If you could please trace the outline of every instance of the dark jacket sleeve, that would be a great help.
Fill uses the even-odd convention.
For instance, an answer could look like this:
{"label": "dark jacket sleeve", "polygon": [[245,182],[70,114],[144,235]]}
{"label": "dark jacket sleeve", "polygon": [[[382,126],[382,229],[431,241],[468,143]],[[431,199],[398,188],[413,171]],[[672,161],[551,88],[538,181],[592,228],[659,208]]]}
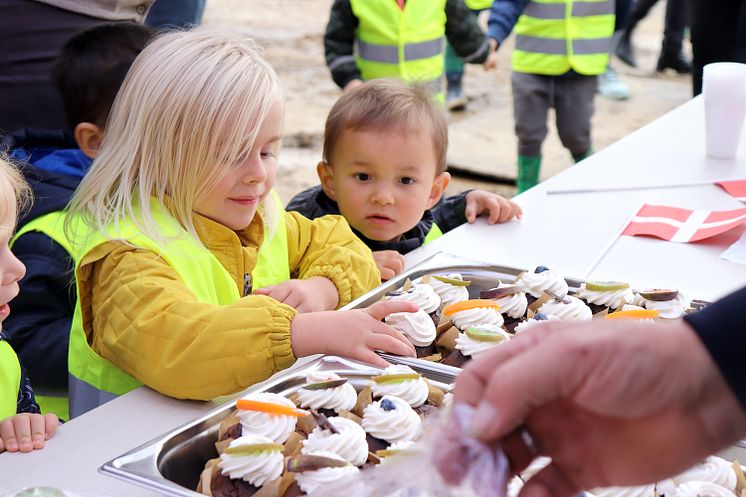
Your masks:
{"label": "dark jacket sleeve", "polygon": [[24,367],[21,365],[21,376],[19,392],[18,393],[16,414],[24,413],[35,414],[42,412],[35,399],[34,393],[27,373]]}
{"label": "dark jacket sleeve", "polygon": [[711,304],[699,312],[688,315],[684,318],[687,323],[692,326],[704,345],[710,353],[725,379],[737,397],[742,407],[746,410],[746,363],[743,359],[743,352],[746,348],[746,314],[742,311],[746,305],[746,287],[739,290]]}
{"label": "dark jacket sleeve", "polygon": [[509,36],[515,25],[526,7],[528,0],[496,0],[491,7],[488,23],[488,33],[489,37],[493,38],[501,45],[505,39]]}
{"label": "dark jacket sleeve", "polygon": [[450,231],[466,222],[465,210],[466,206],[466,196],[471,190],[467,190],[456,195],[445,197],[441,197],[440,201],[431,209],[435,222],[443,233]]}
{"label": "dark jacket sleeve", "polygon": [[479,26],[476,17],[466,5],[464,0],[447,0],[445,9],[447,18],[445,32],[447,38],[456,53],[468,63],[483,63],[489,55],[489,41]]}
{"label": "dark jacket sleeve", "polygon": [[351,81],[362,78],[353,55],[355,36],[355,32],[359,23],[352,10],[349,0],[335,0],[331,8],[329,21],[327,25],[324,37],[324,45],[326,62],[334,82],[341,88]]}
{"label": "dark jacket sleeve", "polygon": [[330,214],[334,214],[339,215],[340,213],[336,204],[323,194],[322,186],[318,185],[301,192],[294,196],[286,206],[286,210],[298,212],[307,218],[312,220]]}
{"label": "dark jacket sleeve", "polygon": [[20,360],[28,369],[32,384],[46,388],[67,389],[67,359],[69,336],[75,301],[75,289],[73,281],[73,267],[68,253],[58,244],[42,233],[32,232],[20,236],[13,246],[13,252],[27,267],[26,274],[19,284],[20,293],[11,303],[12,311],[4,323],[4,327]]}

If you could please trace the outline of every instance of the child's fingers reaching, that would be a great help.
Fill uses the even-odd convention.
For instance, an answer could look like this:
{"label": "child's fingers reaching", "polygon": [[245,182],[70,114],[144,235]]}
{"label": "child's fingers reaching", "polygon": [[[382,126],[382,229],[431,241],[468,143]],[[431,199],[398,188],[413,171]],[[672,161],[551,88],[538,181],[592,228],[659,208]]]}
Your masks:
{"label": "child's fingers reaching", "polygon": [[386,336],[388,336],[401,343],[413,354],[415,353],[415,349],[413,344],[411,342],[403,333],[388,325],[384,323],[379,323],[377,327],[373,331],[374,333]]}
{"label": "child's fingers reaching", "polygon": [[[29,452],[33,450],[33,445],[31,441],[31,428],[30,415],[26,414],[20,414],[10,418],[11,424],[9,429],[11,438],[8,442],[9,451],[19,450],[22,452]],[[3,433],[3,437],[5,438],[5,433]]]}
{"label": "child's fingers reaching", "polygon": [[477,210],[476,206],[472,203],[467,203],[467,205],[465,211],[465,215],[468,223],[472,223],[476,220],[477,214]]}
{"label": "child's fingers reaching", "polygon": [[44,415],[45,427],[45,440],[49,439],[55,434],[56,430],[59,425],[59,418],[54,414],[51,413]]}
{"label": "child's fingers reaching", "polygon": [[378,268],[381,274],[381,281],[384,282],[389,280],[396,276],[397,273],[393,270],[385,266],[379,266]]}
{"label": "child's fingers reaching", "polygon": [[415,357],[416,355],[414,348],[409,342],[405,343],[393,336],[386,334],[376,333],[369,339],[368,344],[369,347],[375,350],[379,350],[401,356]]}
{"label": "child's fingers reaching", "polygon": [[378,321],[380,321],[390,314],[398,312],[417,312],[418,307],[415,303],[399,300],[392,300],[388,301],[378,302],[363,310]]}
{"label": "child's fingers reaching", "polygon": [[33,449],[40,449],[44,447],[46,436],[46,417],[39,414],[35,414],[30,416],[31,441]]}
{"label": "child's fingers reaching", "polygon": [[361,361],[381,368],[387,368],[390,364],[385,360],[379,356],[372,350],[367,349],[363,349],[357,356],[353,358]]}

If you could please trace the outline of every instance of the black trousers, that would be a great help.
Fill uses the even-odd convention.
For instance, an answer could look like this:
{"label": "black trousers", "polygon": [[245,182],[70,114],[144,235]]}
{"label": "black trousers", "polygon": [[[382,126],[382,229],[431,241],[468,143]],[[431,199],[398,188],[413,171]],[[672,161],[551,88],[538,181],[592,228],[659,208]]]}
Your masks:
{"label": "black trousers", "polygon": [[50,79],[49,73],[53,61],[62,45],[75,34],[82,30],[105,21],[30,0],[2,0],[0,19],[0,133],[11,132],[22,127],[47,128],[67,128],[68,124],[60,94]]}
{"label": "black trousers", "polygon": [[[688,9],[687,0],[667,0],[664,29],[664,36],[662,44],[662,52],[664,55],[675,56],[681,52],[683,44],[684,31],[687,25],[688,17]],[[636,0],[630,16],[629,26],[633,27],[647,16],[652,7],[659,1],[657,0]]]}
{"label": "black trousers", "polygon": [[691,36],[693,55],[693,94],[696,95],[702,92],[702,67],[708,63],[728,61],[746,63],[746,0],[691,0]]}

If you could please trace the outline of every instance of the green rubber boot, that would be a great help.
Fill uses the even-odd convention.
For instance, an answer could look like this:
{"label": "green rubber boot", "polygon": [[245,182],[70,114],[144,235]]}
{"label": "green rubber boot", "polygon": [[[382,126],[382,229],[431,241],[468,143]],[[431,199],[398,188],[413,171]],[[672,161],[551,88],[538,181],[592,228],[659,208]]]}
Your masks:
{"label": "green rubber boot", "polygon": [[573,154],[572,156],[574,161],[577,165],[577,163],[592,155],[593,153],[592,149],[590,149],[585,153],[577,155]]}
{"label": "green rubber boot", "polygon": [[521,193],[535,186],[539,181],[539,175],[541,163],[541,156],[526,156],[518,155],[518,166],[517,189],[518,193]]}

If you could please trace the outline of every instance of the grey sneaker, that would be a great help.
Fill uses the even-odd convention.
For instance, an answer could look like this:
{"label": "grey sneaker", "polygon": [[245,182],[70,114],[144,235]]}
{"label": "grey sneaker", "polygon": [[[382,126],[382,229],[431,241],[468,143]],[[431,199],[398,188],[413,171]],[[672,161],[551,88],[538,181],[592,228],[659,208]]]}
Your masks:
{"label": "grey sneaker", "polygon": [[598,76],[598,92],[604,97],[613,100],[620,101],[628,99],[630,95],[628,86],[620,80],[615,70],[608,66],[606,72]]}
{"label": "grey sneaker", "polygon": [[458,84],[451,83],[448,86],[446,94],[446,106],[449,111],[460,111],[465,110],[468,101],[459,82]]}

